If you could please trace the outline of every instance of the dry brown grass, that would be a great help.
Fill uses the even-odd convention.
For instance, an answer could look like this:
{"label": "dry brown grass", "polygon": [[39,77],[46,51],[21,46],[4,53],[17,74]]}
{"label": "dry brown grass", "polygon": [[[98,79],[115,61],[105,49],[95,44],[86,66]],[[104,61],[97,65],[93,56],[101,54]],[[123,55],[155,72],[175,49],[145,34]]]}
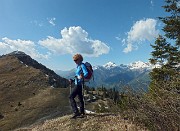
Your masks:
{"label": "dry brown grass", "polygon": [[75,119],[74,120],[70,119],[70,116],[66,116],[57,118],[56,119],[48,120],[43,123],[37,125],[33,125],[29,127],[18,129],[15,131],[145,131],[146,129],[141,128],[131,123],[126,120],[122,119],[123,118],[119,115],[107,114],[95,114],[91,115],[87,115],[87,116],[83,118],[79,118]]}
{"label": "dry brown grass", "polygon": [[[129,91],[126,95],[126,97],[122,100],[121,105],[123,105],[121,108],[121,115],[123,115],[128,118],[132,121],[136,123],[140,123],[146,126],[149,130],[156,131],[179,131],[180,127],[180,97],[179,93],[173,90],[167,90],[163,88],[160,87],[153,90],[155,91],[141,94],[139,92],[139,94]],[[168,86],[164,84],[166,87],[170,87]]]}
{"label": "dry brown grass", "polygon": [[0,58],[0,116],[1,114],[0,121],[0,131],[12,130],[16,128],[29,125],[41,120],[45,119],[49,119],[57,116],[61,116],[69,112],[70,112],[68,97],[69,93],[68,89],[62,88],[51,88],[48,82],[47,76],[41,71],[30,66],[27,66],[22,63],[15,57],[11,56]]}

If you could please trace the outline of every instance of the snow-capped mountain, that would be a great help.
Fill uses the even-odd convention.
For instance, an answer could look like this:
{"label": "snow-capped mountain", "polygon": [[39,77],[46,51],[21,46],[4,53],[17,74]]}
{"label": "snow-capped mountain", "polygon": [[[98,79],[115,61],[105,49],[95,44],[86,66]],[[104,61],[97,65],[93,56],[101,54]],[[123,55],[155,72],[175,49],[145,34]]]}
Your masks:
{"label": "snow-capped mountain", "polygon": [[129,68],[133,70],[134,69],[143,69],[152,70],[154,68],[160,68],[161,66],[159,64],[153,65],[148,62],[136,61],[138,62],[134,62],[129,64]]}
{"label": "snow-capped mountain", "polygon": [[128,70],[142,70],[143,69],[150,70],[156,67],[159,67],[159,65],[155,65],[155,66],[151,64],[148,62],[137,61],[126,65],[124,64],[122,64],[118,65],[113,62],[109,62],[101,66],[94,66],[93,69],[95,70],[103,67],[104,68],[109,70],[113,68],[130,69]]}
{"label": "snow-capped mountain", "polygon": [[109,62],[104,65],[102,66],[108,69],[118,66],[116,64],[112,62]]}
{"label": "snow-capped mountain", "polygon": [[[100,86],[113,87],[128,85],[139,86],[141,86],[137,84],[137,81],[143,83],[147,83],[144,85],[148,85],[150,81],[149,77],[149,73],[153,67],[150,63],[139,61],[124,65],[126,64],[122,64],[118,65],[113,62],[109,62],[103,65],[97,65],[93,66],[94,72],[94,81],[90,82],[90,86],[96,87]],[[66,72],[68,74],[64,75],[61,71],[61,73],[57,71],[56,70],[57,74],[58,74],[64,77],[69,78],[73,77],[75,75],[73,71],[75,70],[70,70],[72,71]]]}
{"label": "snow-capped mountain", "polygon": [[152,69],[152,65],[151,64],[147,62],[138,61],[136,62],[130,63],[129,66],[130,69],[140,69],[144,68],[148,69]]}

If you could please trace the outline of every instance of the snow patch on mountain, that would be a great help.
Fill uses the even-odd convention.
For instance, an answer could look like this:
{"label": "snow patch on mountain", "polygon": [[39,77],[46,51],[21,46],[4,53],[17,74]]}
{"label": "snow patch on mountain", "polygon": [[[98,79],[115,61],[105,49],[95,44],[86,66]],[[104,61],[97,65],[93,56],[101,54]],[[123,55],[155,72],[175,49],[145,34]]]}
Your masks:
{"label": "snow patch on mountain", "polygon": [[104,67],[106,69],[111,69],[115,67],[123,69],[138,70],[144,69],[151,70],[154,68],[158,68],[161,66],[159,65],[153,65],[148,62],[137,61],[126,65],[124,64],[116,65],[115,63],[111,62],[109,62],[102,66],[97,66],[93,69],[98,69],[100,67]]}
{"label": "snow patch on mountain", "polygon": [[[150,63],[146,62],[138,61],[131,63],[127,65],[122,64],[120,65],[116,65],[115,63],[111,62],[109,62],[102,66],[103,67],[107,69],[111,69],[115,67],[117,67],[127,69],[128,68],[132,70],[137,69],[146,69],[144,68],[148,69],[152,69],[153,67]],[[97,70],[97,67],[96,68]]]}
{"label": "snow patch on mountain", "polygon": [[104,65],[102,66],[107,69],[113,68],[117,66],[116,64],[112,62],[109,62]]}
{"label": "snow patch on mountain", "polygon": [[152,69],[152,65],[151,64],[147,62],[137,61],[138,62],[134,62],[129,64],[129,68],[133,70],[134,69],[144,69],[142,68]]}
{"label": "snow patch on mountain", "polygon": [[118,67],[122,69],[128,69],[129,67],[129,66],[124,64],[120,64]]}

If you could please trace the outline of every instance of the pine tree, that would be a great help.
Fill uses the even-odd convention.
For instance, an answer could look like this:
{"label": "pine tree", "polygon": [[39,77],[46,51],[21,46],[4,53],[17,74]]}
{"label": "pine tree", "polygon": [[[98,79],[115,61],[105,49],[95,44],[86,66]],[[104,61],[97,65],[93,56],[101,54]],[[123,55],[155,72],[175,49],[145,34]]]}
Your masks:
{"label": "pine tree", "polygon": [[[162,67],[153,69],[151,73],[150,74],[152,81],[150,85],[150,90],[154,90],[158,88],[164,88],[168,90],[170,90],[173,88],[179,89],[178,86],[178,82],[172,82],[173,81],[178,81],[179,70],[180,56],[179,48],[180,44],[180,8],[178,5],[178,0],[165,0],[166,4],[165,6],[161,6],[166,10],[164,11],[171,13],[171,16],[163,17],[159,17],[159,18],[164,24],[163,31],[165,32],[165,36],[164,37],[160,35],[156,40],[154,44],[155,45],[151,45],[154,50],[154,51],[151,52],[152,57],[150,60],[151,64],[155,64],[154,65],[158,64]],[[167,84],[171,81],[171,86],[167,86]],[[167,39],[171,41],[171,43],[167,42]]]}
{"label": "pine tree", "polygon": [[154,51],[151,52],[151,54],[153,58],[150,59],[150,62],[155,65],[158,64],[162,66],[165,65],[166,61],[167,62],[168,55],[169,55],[167,51],[167,48],[169,45],[166,41],[165,37],[164,39],[160,34],[159,36],[156,40],[153,46],[151,43],[151,45],[154,50]]}
{"label": "pine tree", "polygon": [[[180,62],[180,54],[179,50],[180,42],[180,4],[179,0],[165,0],[166,4],[167,5],[162,6],[165,10],[167,12],[171,14],[171,16],[163,17],[159,17],[159,18],[164,24],[164,26],[162,30],[165,32],[165,37],[167,38],[164,38],[161,36],[158,37],[155,43],[155,46],[151,45],[154,49],[155,51],[152,52],[152,55],[154,58],[158,56],[157,52],[161,53],[165,56],[162,56],[161,62],[160,61],[156,61],[161,63],[160,64],[162,64],[162,62],[166,62],[166,66],[167,66],[170,68],[176,68]],[[152,59],[150,60],[152,64],[154,63],[156,59]],[[166,41],[166,39],[167,39],[171,40],[171,44]],[[161,47],[161,49],[157,49],[160,48]],[[158,47],[159,45],[160,47]]]}
{"label": "pine tree", "polygon": [[161,36],[159,36],[156,40],[154,44],[155,45],[151,45],[154,50],[154,51],[151,52],[151,55],[154,57],[150,59],[151,64],[157,65],[155,64],[157,64],[161,66],[161,68],[154,68],[150,74],[152,80],[157,81],[155,82],[163,81],[164,79],[165,74],[164,69],[166,63],[168,58],[169,54],[166,49],[167,49],[168,45],[169,45],[166,41],[166,39]]}
{"label": "pine tree", "polygon": [[168,4],[164,6],[162,6],[165,10],[165,11],[170,13],[171,15],[172,16],[163,17],[159,17],[159,18],[165,25],[163,29],[163,30],[166,34],[164,35],[168,38],[176,40],[176,45],[179,46],[180,46],[180,7],[179,3],[180,4],[179,0],[166,0],[164,1]]}
{"label": "pine tree", "polygon": [[166,33],[165,34],[166,38],[170,39],[170,40],[175,42],[175,44],[172,44],[171,42],[171,46],[169,46],[167,50],[169,51],[169,56],[167,66],[176,67],[177,67],[177,70],[179,70],[178,66],[180,62],[180,54],[179,50],[180,44],[180,4],[179,0],[165,0],[166,4],[167,3],[165,6],[161,6],[165,9],[165,11],[171,14],[171,16],[163,17],[159,17],[159,18],[164,24],[164,26],[162,30]]}

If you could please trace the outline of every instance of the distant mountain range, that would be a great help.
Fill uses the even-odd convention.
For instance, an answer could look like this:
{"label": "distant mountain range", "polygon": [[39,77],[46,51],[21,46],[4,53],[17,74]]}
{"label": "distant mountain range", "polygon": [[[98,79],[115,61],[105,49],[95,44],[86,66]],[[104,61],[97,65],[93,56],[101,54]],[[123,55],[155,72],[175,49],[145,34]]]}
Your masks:
{"label": "distant mountain range", "polygon": [[[120,88],[124,86],[130,86],[134,88],[147,88],[150,82],[149,73],[155,66],[150,64],[151,63],[147,63],[140,61],[136,61],[138,62],[131,63],[127,65],[122,64],[120,65],[116,65],[116,64],[112,62],[108,62],[107,64],[100,66],[93,66],[94,72],[94,82],[92,79],[90,83],[87,83],[88,86],[95,87],[101,87],[103,86],[107,88]],[[55,72],[61,76],[62,76],[68,79],[74,77],[75,75],[74,71],[76,70],[74,69],[73,69],[69,71],[64,71],[56,70]],[[156,67],[159,67],[157,64]]]}

